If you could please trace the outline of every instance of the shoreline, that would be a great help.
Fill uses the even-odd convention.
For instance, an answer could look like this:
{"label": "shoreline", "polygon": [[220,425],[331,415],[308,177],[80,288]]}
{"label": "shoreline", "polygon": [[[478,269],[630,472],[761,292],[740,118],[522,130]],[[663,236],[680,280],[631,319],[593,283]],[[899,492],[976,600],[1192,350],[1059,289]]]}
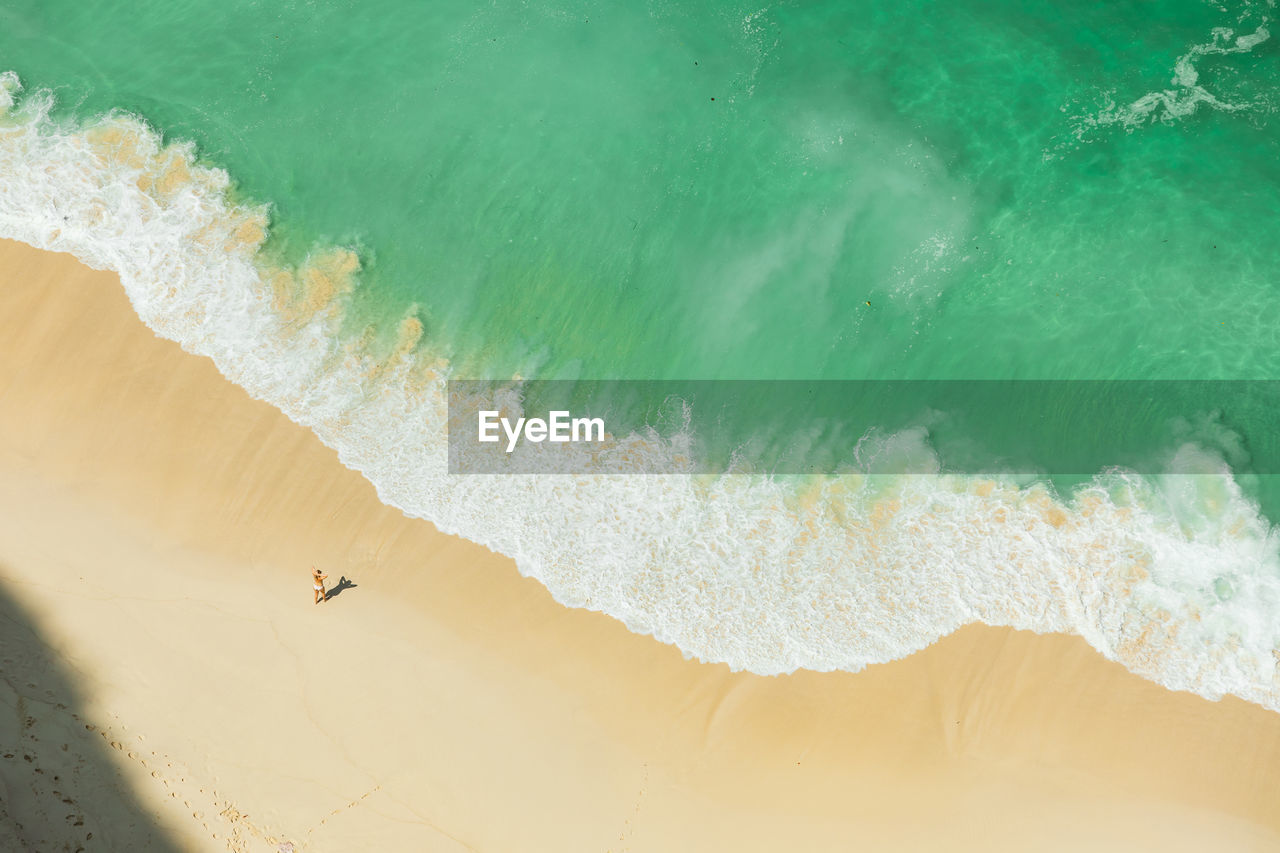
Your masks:
{"label": "shoreline", "polygon": [[[403,316],[392,352],[372,344],[380,333],[344,334],[360,259],[349,249],[314,250],[300,268],[278,268],[263,256],[269,209],[238,205],[228,172],[198,162],[189,143],[166,143],[143,119],[127,114],[68,128],[49,119],[46,94],[18,110],[7,109],[20,81],[0,74],[0,110],[17,123],[7,137],[0,198],[5,232],[36,246],[71,253],[100,268],[116,270],[137,315],[157,334],[213,359],[224,376],[305,426],[376,487],[381,501],[517,560],[519,571],[538,579],[557,601],[601,611],[696,658],[772,676],[801,669],[854,671],[915,653],[969,622],[1078,634],[1105,656],[1162,685],[1214,698],[1230,693],[1280,712],[1274,627],[1280,619],[1280,566],[1267,521],[1218,457],[1187,444],[1175,455],[1175,469],[1220,471],[1191,481],[1130,482],[1107,474],[1072,494],[980,477],[891,477],[884,492],[858,475],[804,484],[776,478],[461,478],[448,476],[446,376],[457,366],[436,352],[417,313]],[[675,451],[676,445],[632,434],[641,453]]]}
{"label": "shoreline", "polygon": [[[36,729],[60,730],[72,712],[106,733],[103,765],[118,768],[139,808],[183,849],[270,849],[290,840],[301,850],[390,849],[560,850],[843,849],[855,840],[873,850],[1117,848],[1280,849],[1280,715],[1231,696],[1216,703],[1142,680],[1074,638],[970,625],[910,657],[853,674],[804,672],[767,678],[694,661],[600,613],[564,608],[509,560],[380,504],[372,487],[306,430],[221,377],[211,363],[151,334],[134,315],[114,274],[90,271],[71,258],[0,240],[0,584],[84,694],[79,709],[42,709]],[[322,606],[311,605],[310,564],[357,584]],[[96,786],[72,796],[89,814],[120,811]],[[3,763],[7,788],[27,786],[32,762]],[[32,641],[6,630],[6,647],[29,649]]]}

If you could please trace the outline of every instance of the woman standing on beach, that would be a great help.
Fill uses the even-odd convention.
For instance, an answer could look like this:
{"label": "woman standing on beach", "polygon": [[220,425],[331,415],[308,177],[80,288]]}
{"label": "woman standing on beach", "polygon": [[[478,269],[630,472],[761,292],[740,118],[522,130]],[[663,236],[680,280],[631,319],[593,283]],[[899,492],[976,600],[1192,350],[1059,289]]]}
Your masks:
{"label": "woman standing on beach", "polygon": [[318,569],[313,566],[313,575],[314,603],[320,603],[321,600],[327,601],[327,594],[323,582],[327,579],[327,575],[322,574]]}

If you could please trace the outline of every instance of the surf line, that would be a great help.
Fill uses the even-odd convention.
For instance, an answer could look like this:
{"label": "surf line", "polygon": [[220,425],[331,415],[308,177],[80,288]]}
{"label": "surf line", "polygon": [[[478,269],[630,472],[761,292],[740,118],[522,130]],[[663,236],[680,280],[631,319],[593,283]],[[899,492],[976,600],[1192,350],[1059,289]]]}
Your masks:
{"label": "surf line", "polygon": [[605,426],[602,418],[572,418],[569,411],[555,410],[549,412],[549,419],[519,417],[514,424],[495,410],[480,410],[478,414],[478,442],[495,443],[500,441],[499,428],[506,436],[507,442],[505,451],[511,454],[523,435],[524,440],[535,443],[547,442],[604,442]]}

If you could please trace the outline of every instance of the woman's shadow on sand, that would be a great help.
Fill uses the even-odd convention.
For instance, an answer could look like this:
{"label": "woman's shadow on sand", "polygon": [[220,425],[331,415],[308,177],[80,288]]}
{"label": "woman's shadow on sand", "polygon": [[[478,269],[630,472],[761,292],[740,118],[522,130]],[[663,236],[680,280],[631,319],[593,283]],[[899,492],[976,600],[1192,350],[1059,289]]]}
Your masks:
{"label": "woman's shadow on sand", "polygon": [[326,592],[326,600],[334,598],[346,589],[353,589],[357,587],[355,583],[343,576],[341,576],[337,584]]}

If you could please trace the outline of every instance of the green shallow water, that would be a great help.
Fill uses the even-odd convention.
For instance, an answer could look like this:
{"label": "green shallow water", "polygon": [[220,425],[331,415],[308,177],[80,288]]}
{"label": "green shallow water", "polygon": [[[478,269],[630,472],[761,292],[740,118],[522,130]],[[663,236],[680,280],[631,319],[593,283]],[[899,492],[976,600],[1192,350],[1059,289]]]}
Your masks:
{"label": "green shallow water", "polygon": [[[307,3],[137,2],[125,12],[57,0],[13,1],[0,8],[0,65],[18,71],[28,88],[53,88],[62,114],[83,117],[119,108],[140,114],[169,137],[195,140],[205,160],[227,168],[245,196],[275,205],[272,251],[296,261],[317,244],[357,245],[367,266],[353,315],[388,331],[412,304],[467,374],[553,378],[996,378],[1259,379],[1279,376],[1280,253],[1274,251],[1275,222],[1280,221],[1280,50],[1272,39],[1245,51],[1194,57],[1198,85],[1220,102],[1175,117],[1195,89],[1171,83],[1178,60],[1220,26],[1251,34],[1275,11],[1268,3],[1126,2],[1079,8],[1041,2],[735,4],[731,2],[313,2]],[[1173,101],[1133,127],[1089,120],[1163,90]]]}

